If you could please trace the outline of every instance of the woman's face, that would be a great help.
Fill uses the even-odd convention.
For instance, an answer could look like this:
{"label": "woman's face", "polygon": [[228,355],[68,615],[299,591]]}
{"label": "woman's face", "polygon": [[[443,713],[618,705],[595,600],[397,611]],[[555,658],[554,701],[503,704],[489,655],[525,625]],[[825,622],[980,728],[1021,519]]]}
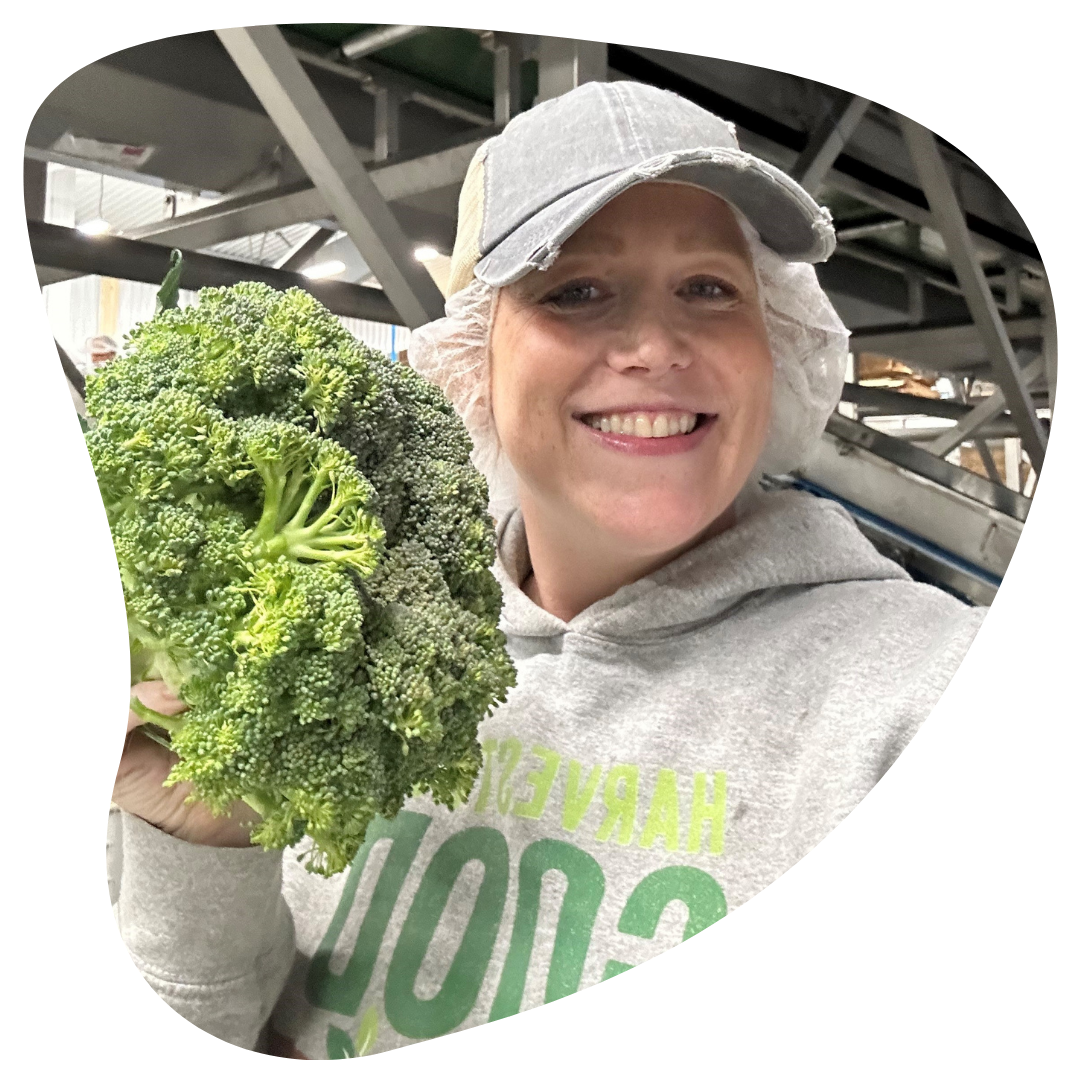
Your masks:
{"label": "woman's face", "polygon": [[501,291],[492,332],[492,405],[499,439],[519,478],[523,505],[556,520],[604,532],[634,556],[658,556],[692,542],[723,514],[743,486],[763,448],[771,411],[772,365],[749,249],[732,210],[717,196],[687,185],[651,181],[628,189],[587,221],[564,245],[552,268],[532,274]]}

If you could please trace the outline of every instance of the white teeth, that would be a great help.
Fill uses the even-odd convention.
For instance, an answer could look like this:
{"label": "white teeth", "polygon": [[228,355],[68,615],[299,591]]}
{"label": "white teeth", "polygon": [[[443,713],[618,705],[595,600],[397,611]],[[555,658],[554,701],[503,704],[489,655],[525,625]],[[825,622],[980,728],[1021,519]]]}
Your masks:
{"label": "white teeth", "polygon": [[655,414],[651,417],[646,413],[628,414],[592,414],[584,419],[589,426],[600,431],[645,438],[661,438],[688,433],[696,428],[697,416],[693,413],[672,413]]}

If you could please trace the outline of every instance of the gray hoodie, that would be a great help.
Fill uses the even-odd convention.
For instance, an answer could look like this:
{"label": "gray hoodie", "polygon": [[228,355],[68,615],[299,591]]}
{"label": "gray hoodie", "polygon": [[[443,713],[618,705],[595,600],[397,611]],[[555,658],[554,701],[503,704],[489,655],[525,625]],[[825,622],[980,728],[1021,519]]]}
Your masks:
{"label": "gray hoodie", "polygon": [[702,930],[772,882],[835,827],[889,768],[943,692],[981,623],[981,612],[909,577],[864,540],[843,508],[802,493],[785,491],[762,495],[733,528],[564,622],[534,605],[519,588],[529,564],[520,517],[513,514],[500,530],[498,576],[505,592],[503,625],[518,672],[517,688],[479,729],[485,765],[468,804],[453,811],[416,797],[393,822],[377,822],[350,870],[329,880],[307,874],[290,854],[198,847],[171,838],[134,817],[119,814],[118,920],[124,940],[145,977],[174,1009],[207,1030],[237,1044],[317,1059],[376,1052],[518,1012],[611,977]]}

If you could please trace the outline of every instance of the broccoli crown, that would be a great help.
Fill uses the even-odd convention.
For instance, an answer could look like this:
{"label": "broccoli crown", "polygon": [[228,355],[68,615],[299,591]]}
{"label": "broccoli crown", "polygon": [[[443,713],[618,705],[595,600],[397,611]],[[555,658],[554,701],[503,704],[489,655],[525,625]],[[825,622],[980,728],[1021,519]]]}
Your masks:
{"label": "broccoli crown", "polygon": [[88,380],[86,440],[112,530],[128,612],[133,678],[162,677],[190,710],[163,723],[178,759],[168,783],[191,782],[194,797],[221,814],[242,798],[262,816],[251,838],[269,849],[307,840],[307,868],[329,876],[350,864],[374,815],[393,816],[411,793],[426,792],[450,807],[467,798],[481,765],[476,726],[514,683],[514,671],[497,625],[502,596],[490,569],[495,549],[484,478],[471,466],[468,434],[441,391],[410,370],[361,345],[309,293],[246,283],[203,290],[193,307],[165,309],[128,336],[123,355]]}

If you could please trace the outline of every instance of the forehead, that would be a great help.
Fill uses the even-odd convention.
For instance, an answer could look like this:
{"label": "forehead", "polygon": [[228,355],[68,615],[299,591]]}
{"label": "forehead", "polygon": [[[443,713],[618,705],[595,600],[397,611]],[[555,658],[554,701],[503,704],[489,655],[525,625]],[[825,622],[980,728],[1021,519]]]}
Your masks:
{"label": "forehead", "polygon": [[718,196],[702,188],[682,182],[657,181],[638,184],[623,192],[586,221],[563,245],[563,254],[618,254],[627,247],[639,244],[657,244],[682,252],[715,251],[736,254],[749,261],[749,248],[736,214],[728,204]]}

